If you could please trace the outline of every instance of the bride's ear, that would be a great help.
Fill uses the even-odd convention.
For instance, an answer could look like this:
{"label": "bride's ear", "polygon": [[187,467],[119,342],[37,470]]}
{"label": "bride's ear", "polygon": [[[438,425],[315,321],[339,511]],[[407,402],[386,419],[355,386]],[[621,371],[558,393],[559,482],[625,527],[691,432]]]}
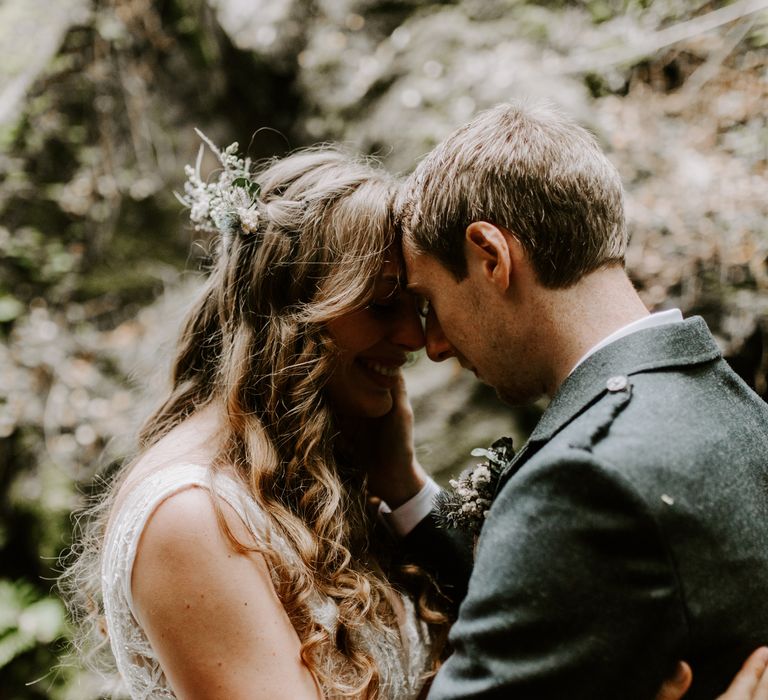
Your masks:
{"label": "bride's ear", "polygon": [[511,283],[515,268],[515,260],[522,250],[517,239],[505,230],[485,221],[475,221],[468,226],[465,233],[465,252],[469,271],[476,270],[503,293],[506,293]]}

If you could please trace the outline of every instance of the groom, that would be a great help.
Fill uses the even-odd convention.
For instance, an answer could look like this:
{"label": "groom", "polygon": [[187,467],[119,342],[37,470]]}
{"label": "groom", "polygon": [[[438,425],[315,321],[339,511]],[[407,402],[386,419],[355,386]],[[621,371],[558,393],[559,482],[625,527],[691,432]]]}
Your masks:
{"label": "groom", "polygon": [[478,543],[474,570],[450,638],[454,651],[436,677],[429,698],[509,698],[513,700],[649,700],[681,657],[695,669],[689,699],[711,700],[724,690],[748,653],[768,637],[768,407],[730,370],[701,317],[684,320],[677,309],[649,315],[622,267],[627,240],[619,175],[587,132],[549,106],[518,104],[492,108],[452,134],[424,159],[407,182],[398,206],[409,287],[429,302],[426,324],[427,353],[437,362],[454,356],[509,403],[521,404],[545,395],[552,400],[529,440],[503,475]]}

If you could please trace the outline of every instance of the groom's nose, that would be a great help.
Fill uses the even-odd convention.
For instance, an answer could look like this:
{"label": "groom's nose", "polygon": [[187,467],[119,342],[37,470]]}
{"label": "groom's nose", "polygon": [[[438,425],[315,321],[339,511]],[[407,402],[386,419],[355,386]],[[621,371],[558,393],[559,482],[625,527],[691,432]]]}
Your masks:
{"label": "groom's nose", "polygon": [[432,361],[439,362],[443,361],[451,357],[455,354],[452,346],[444,334],[438,318],[431,308],[427,315],[425,322],[426,350],[427,354]]}

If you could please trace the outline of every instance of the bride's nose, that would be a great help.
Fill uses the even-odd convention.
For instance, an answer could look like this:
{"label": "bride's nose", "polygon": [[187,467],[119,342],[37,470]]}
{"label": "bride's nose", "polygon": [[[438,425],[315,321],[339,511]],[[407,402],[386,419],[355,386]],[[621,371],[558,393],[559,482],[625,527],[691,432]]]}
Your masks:
{"label": "bride's nose", "polygon": [[404,304],[401,311],[394,320],[389,339],[396,345],[410,352],[414,352],[425,346],[425,337],[423,325],[414,303]]}

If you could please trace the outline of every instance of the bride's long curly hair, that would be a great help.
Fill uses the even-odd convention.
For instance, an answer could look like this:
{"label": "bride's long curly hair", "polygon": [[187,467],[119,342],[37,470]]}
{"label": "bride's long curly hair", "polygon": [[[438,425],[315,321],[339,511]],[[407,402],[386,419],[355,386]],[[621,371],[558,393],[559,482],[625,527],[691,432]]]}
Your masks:
{"label": "bride's long curly hair", "polygon": [[[339,456],[334,416],[323,389],[333,370],[337,351],[326,325],[330,320],[363,307],[370,300],[378,270],[396,234],[391,214],[396,182],[379,168],[333,149],[309,149],[268,163],[253,176],[258,185],[258,229],[220,241],[204,289],[186,316],[176,351],[169,393],[139,432],[139,456],[193,413],[209,404],[222,407],[221,450],[211,469],[232,469],[268,517],[272,527],[299,554],[300,566],[286,566],[277,548],[259,548],[269,565],[276,591],[301,641],[301,656],[329,697],[377,698],[381,681],[375,660],[359,632],[363,625],[380,636],[384,645],[397,634],[392,588],[368,542],[372,523],[366,509],[363,472]],[[99,553],[112,503],[120,478],[109,488],[110,494],[88,513],[75,560],[61,580],[74,617],[84,629],[81,639],[96,638],[91,655],[110,657],[100,604]],[[332,635],[311,615],[310,601],[319,594],[333,599],[338,607],[337,629]],[[422,598],[417,607],[422,618],[442,630],[446,618]],[[218,503],[219,522],[236,550],[249,551],[254,547],[238,541],[227,526]]]}

